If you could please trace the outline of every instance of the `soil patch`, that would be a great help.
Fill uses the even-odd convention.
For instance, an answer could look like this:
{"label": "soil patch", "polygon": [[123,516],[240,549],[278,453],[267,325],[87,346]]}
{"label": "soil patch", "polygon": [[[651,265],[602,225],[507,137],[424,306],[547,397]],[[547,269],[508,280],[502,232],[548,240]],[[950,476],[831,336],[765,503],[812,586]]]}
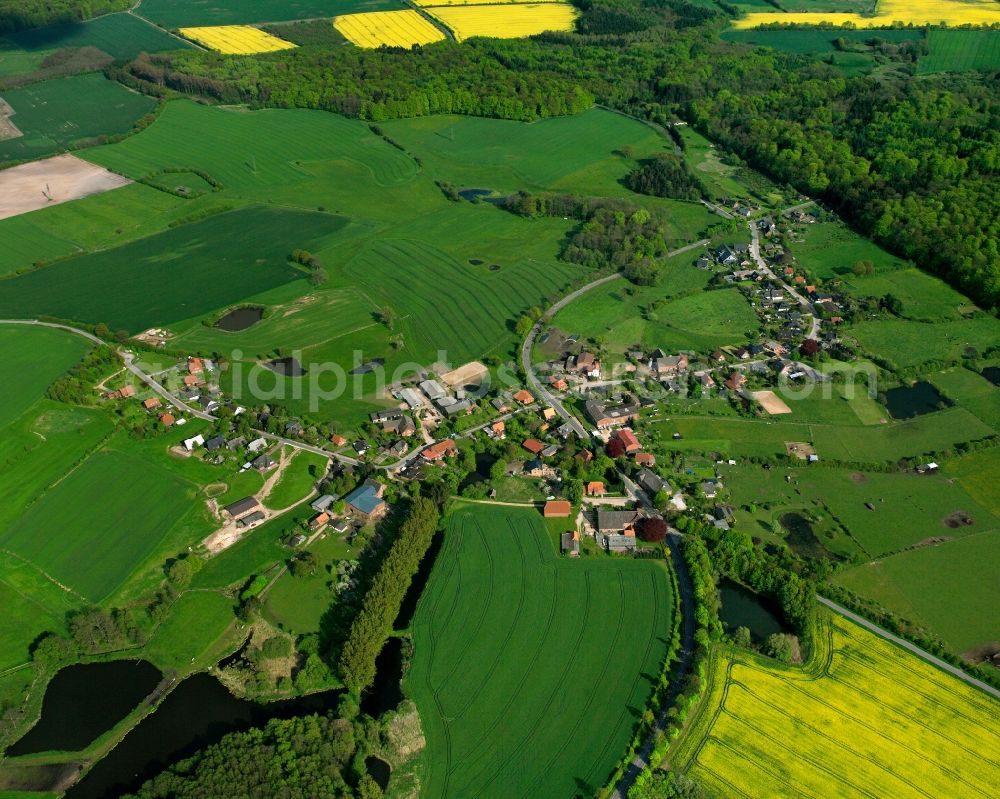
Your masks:
{"label": "soil patch", "polygon": [[962,657],[968,662],[976,664],[985,664],[994,666],[1000,670],[1000,642],[987,642],[962,653]]}
{"label": "soil patch", "polygon": [[0,98],[0,141],[12,139],[21,137],[23,134],[14,124],[10,119],[15,113],[12,107],[2,98]]}
{"label": "soil patch", "polygon": [[0,172],[0,219],[16,216],[45,207],[106,192],[130,184],[130,180],[71,155],[63,155],[18,166]]}
{"label": "soil patch", "polygon": [[910,549],[917,549],[941,544],[953,540],[953,538],[949,536],[933,536],[921,540],[910,547]]}
{"label": "soil patch", "polygon": [[791,456],[796,457],[802,460],[807,460],[810,455],[815,455],[816,451],[814,447],[806,442],[785,442],[786,453]]}
{"label": "soil patch", "polygon": [[962,511],[956,511],[946,516],[942,521],[943,525],[951,529],[961,528],[960,527],[973,525],[974,521],[969,513]]}
{"label": "soil patch", "polygon": [[791,413],[791,408],[779,397],[772,390],[764,390],[751,393],[751,395],[764,409],[769,414],[774,415],[787,414]]}
{"label": "soil patch", "polygon": [[474,361],[465,364],[441,376],[442,381],[452,388],[465,386],[468,384],[473,384],[478,385],[488,373],[487,367],[479,361]]}
{"label": "soil patch", "polygon": [[850,480],[856,484],[862,484],[867,482],[867,477],[863,473],[855,472],[850,475]]}

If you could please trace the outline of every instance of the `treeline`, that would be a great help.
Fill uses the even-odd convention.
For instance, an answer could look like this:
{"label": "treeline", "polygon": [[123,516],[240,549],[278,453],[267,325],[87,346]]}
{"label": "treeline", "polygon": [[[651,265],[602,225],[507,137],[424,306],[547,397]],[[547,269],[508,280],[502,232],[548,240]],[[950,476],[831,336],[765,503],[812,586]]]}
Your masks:
{"label": "treeline", "polygon": [[967,73],[894,81],[845,76],[835,68],[804,56],[720,41],[716,33],[724,18],[681,1],[647,0],[643,2],[587,2],[576,33],[549,34],[527,40],[477,40],[460,44],[446,43],[414,49],[306,48],[250,59],[193,51],[139,57],[120,76],[137,87],[160,95],[172,90],[256,106],[321,108],[369,120],[437,113],[462,113],[524,120],[583,110],[593,100],[663,125],[680,116],[777,180],[824,199],[859,230],[941,276],[984,305],[1000,304],[1000,192],[996,191],[1000,157],[1000,100],[987,74]]}
{"label": "treeline", "polygon": [[127,10],[132,4],[132,0],[0,0],[0,34],[64,23],[80,21],[111,12]]}
{"label": "treeline", "polygon": [[345,779],[358,748],[353,725],[348,720],[312,715],[269,721],[264,727],[226,735],[220,742],[199,751],[193,756],[173,765],[141,787],[130,799],[203,799],[207,797],[225,797],[229,799],[255,799],[259,797],[280,797],[284,799],[333,799],[343,797],[374,797],[382,794],[367,775],[362,776],[356,790]]}
{"label": "treeline", "polygon": [[421,497],[412,499],[405,521],[401,524],[398,535],[366,592],[362,606],[350,627],[350,631],[341,649],[338,670],[342,682],[355,694],[360,694],[373,683],[376,672],[376,660],[392,630],[393,624],[400,611],[403,600],[420,563],[430,546],[439,522],[439,510],[432,500]]}
{"label": "treeline", "polygon": [[68,372],[56,380],[48,389],[46,393],[48,398],[69,404],[85,405],[94,403],[98,399],[93,386],[121,365],[121,357],[110,347],[101,346],[89,352],[80,363],[71,368]]}

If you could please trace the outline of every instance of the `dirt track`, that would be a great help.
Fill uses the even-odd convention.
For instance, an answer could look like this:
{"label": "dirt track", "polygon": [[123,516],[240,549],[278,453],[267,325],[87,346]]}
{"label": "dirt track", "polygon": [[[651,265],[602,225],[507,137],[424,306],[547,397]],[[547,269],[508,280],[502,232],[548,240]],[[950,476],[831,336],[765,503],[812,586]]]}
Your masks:
{"label": "dirt track", "polygon": [[0,219],[8,218],[53,205],[98,194],[130,184],[130,180],[68,154],[21,165],[0,172]]}

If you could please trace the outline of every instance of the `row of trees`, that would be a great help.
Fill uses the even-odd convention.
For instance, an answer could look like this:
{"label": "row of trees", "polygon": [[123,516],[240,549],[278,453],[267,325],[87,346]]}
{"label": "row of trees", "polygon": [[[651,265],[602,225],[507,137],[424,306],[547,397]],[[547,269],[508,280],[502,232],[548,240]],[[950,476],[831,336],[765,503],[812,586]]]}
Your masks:
{"label": "row of trees", "polygon": [[352,692],[359,694],[373,683],[376,673],[376,661],[399,613],[403,600],[420,563],[430,546],[438,525],[440,511],[431,500],[416,496],[409,506],[406,519],[400,527],[398,535],[372,581],[341,649],[338,670],[341,679]]}

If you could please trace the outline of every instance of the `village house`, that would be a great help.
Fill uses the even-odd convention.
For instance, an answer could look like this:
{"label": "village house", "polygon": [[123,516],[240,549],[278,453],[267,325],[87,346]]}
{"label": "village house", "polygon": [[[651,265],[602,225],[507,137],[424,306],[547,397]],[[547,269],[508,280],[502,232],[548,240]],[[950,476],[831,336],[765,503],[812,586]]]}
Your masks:
{"label": "village house", "polygon": [[742,373],[734,371],[726,380],[724,385],[730,390],[735,391],[741,390],[746,383],[746,378]]}
{"label": "village house", "polygon": [[583,352],[578,355],[568,357],[565,364],[565,368],[567,372],[581,374],[590,378],[600,378],[600,364],[593,353]]}
{"label": "village house", "polygon": [[604,481],[591,481],[586,484],[585,491],[587,496],[598,497],[603,497],[606,491]]}
{"label": "village house", "polygon": [[641,514],[635,510],[610,510],[598,509],[596,513],[596,531],[601,534],[610,533],[634,537],[636,524]]}
{"label": "village house", "polygon": [[447,396],[447,392],[442,385],[435,380],[425,380],[419,384],[420,390],[433,402]]}
{"label": "village house", "polygon": [[512,409],[509,399],[503,396],[499,396],[491,401],[492,406],[496,409],[498,413],[504,414],[510,412]]}
{"label": "village house", "polygon": [[147,410],[151,410],[156,408],[160,406],[161,402],[159,398],[154,397],[146,399],[142,403],[143,407]]}
{"label": "village house", "polygon": [[522,405],[527,405],[533,403],[535,400],[534,396],[528,391],[524,389],[521,389],[513,395],[513,399]]}
{"label": "village house", "polygon": [[330,442],[336,447],[341,447],[347,444],[347,439],[341,435],[335,434],[330,435]]}
{"label": "village house", "polygon": [[637,452],[634,457],[635,463],[640,466],[654,466],[656,462],[656,457],[651,453]]}
{"label": "village house", "polygon": [[528,477],[544,479],[552,478],[556,476],[556,470],[552,467],[547,465],[541,460],[536,459],[523,464],[522,474]]}
{"label": "village house", "polygon": [[522,444],[523,448],[535,455],[540,454],[546,445],[534,438],[525,440]]}
{"label": "village house", "polygon": [[453,456],[457,453],[457,447],[454,439],[446,439],[435,443],[427,447],[421,452],[421,456],[425,461],[432,462],[438,462],[445,458]]}
{"label": "village house", "polygon": [[255,497],[248,496],[224,507],[224,510],[231,518],[236,519],[250,512],[259,508],[260,504]]}
{"label": "village house", "polygon": [[720,484],[716,481],[704,481],[699,485],[703,496],[707,499],[713,499],[717,496],[720,486]]}
{"label": "village house", "polygon": [[317,512],[329,511],[338,498],[336,495],[329,494],[325,494],[310,503],[310,507]]}
{"label": "village house", "polygon": [[322,511],[308,521],[309,527],[311,530],[315,530],[322,526],[327,524],[331,519],[330,513]]}
{"label": "village house", "polygon": [[423,407],[425,404],[423,397],[420,392],[413,388],[405,388],[400,391],[399,395],[401,398],[411,410],[417,410]]}
{"label": "village house", "polygon": [[555,375],[549,376],[549,383],[555,391],[564,391],[568,389],[568,383],[562,378]]}
{"label": "village house", "polygon": [[245,529],[251,528],[262,522],[266,519],[266,515],[261,509],[248,514],[238,519],[236,523],[238,528]]}
{"label": "village house", "polygon": [[205,441],[204,437],[200,434],[184,440],[183,443],[184,448],[189,452],[193,451],[195,447],[204,445]]}
{"label": "village house", "polygon": [[175,423],[176,419],[171,413],[164,413],[159,416],[160,423],[169,428],[171,426]]}
{"label": "village house", "polygon": [[225,438],[221,435],[217,435],[205,441],[204,445],[206,450],[209,452],[214,452],[225,445]]}
{"label": "village house", "polygon": [[631,454],[640,450],[642,446],[633,431],[629,428],[621,428],[612,436],[612,440],[618,440],[624,447],[625,454]]}
{"label": "village house", "polygon": [[258,437],[246,445],[247,452],[252,454],[258,452],[267,446],[267,440],[262,437]]}
{"label": "village house", "polygon": [[551,500],[546,502],[543,508],[543,516],[546,518],[566,518],[570,515],[572,508],[571,503],[566,500]]}
{"label": "village house", "polygon": [[557,417],[557,413],[555,409],[550,407],[542,409],[542,416],[544,420],[549,421],[553,420]]}
{"label": "village house", "polygon": [[590,463],[593,459],[593,453],[589,450],[583,449],[574,456],[576,460],[579,460],[584,463]]}
{"label": "village house", "polygon": [[376,520],[383,517],[388,510],[389,506],[382,498],[384,491],[384,485],[373,480],[368,480],[348,494],[344,499],[346,511],[353,517],[366,521]]}
{"label": "village house", "polygon": [[502,419],[493,423],[490,428],[492,436],[499,439],[505,438],[505,423]]}
{"label": "village house", "polygon": [[272,459],[269,454],[264,453],[251,462],[251,467],[260,472],[265,472],[277,467],[277,462]]}
{"label": "village house", "polygon": [[571,557],[579,557],[580,553],[580,537],[578,532],[574,530],[575,531],[562,533],[560,537],[560,544],[561,552]]}
{"label": "village house", "polygon": [[613,407],[608,407],[603,403],[597,400],[588,400],[585,404],[585,412],[599,430],[619,425],[625,424],[638,418],[638,407],[630,404],[624,404]]}
{"label": "village house", "polygon": [[197,375],[202,373],[205,368],[205,364],[202,358],[196,357],[189,357],[187,367],[188,373],[191,375]]}
{"label": "village house", "polygon": [[672,489],[668,482],[647,468],[643,468],[639,473],[637,478],[637,482],[640,487],[652,496],[656,494],[662,490],[671,495]]}
{"label": "village house", "polygon": [[685,354],[657,358],[650,363],[650,367],[658,376],[674,375],[689,368],[689,359]]}
{"label": "village house", "polygon": [[610,553],[625,553],[634,552],[637,547],[637,541],[634,535],[610,533],[601,535],[601,542],[604,549]]}

